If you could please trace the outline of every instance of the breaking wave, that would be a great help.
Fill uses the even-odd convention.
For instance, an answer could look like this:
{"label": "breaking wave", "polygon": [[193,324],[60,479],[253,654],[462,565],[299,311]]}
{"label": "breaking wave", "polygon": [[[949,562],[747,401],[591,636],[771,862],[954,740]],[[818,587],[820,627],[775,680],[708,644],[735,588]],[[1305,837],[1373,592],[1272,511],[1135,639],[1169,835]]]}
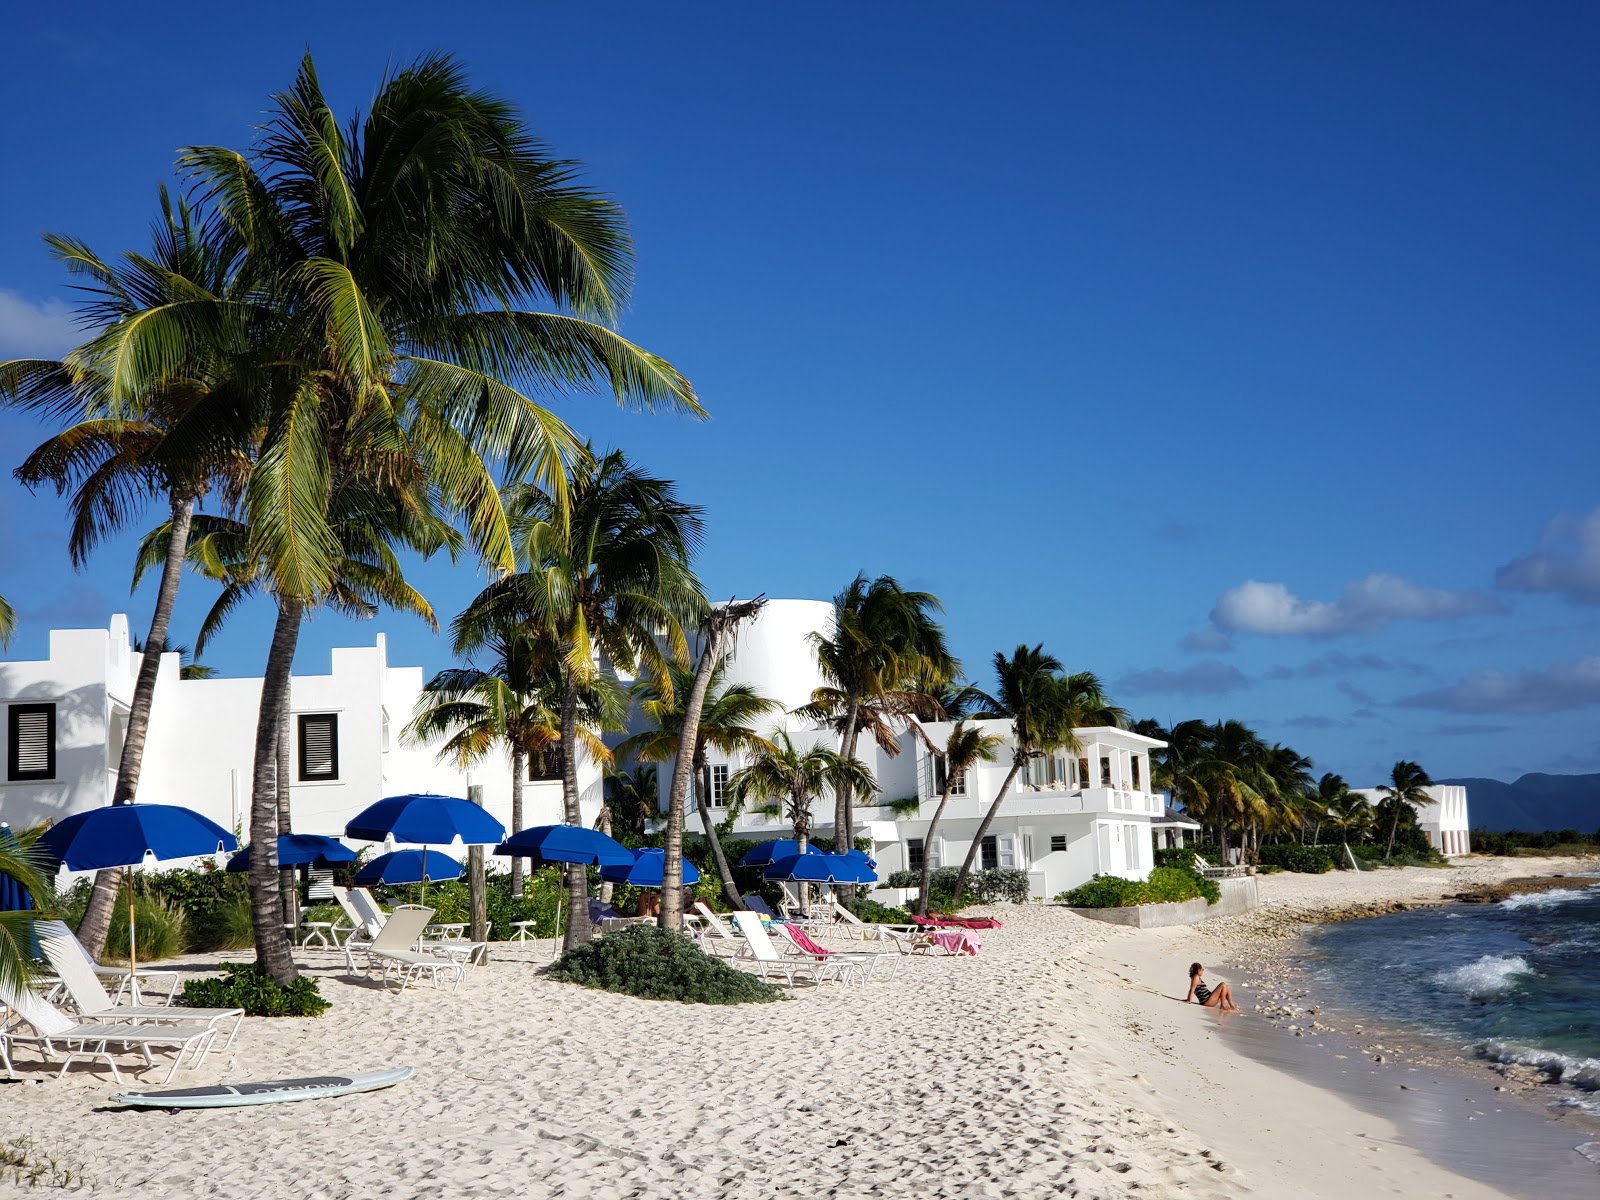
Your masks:
{"label": "breaking wave", "polygon": [[1434,977],[1436,983],[1442,987],[1474,999],[1484,999],[1499,995],[1514,986],[1519,976],[1534,974],[1526,959],[1519,955],[1498,956],[1484,955],[1475,961],[1450,970],[1441,972]]}
{"label": "breaking wave", "polygon": [[1600,1091],[1600,1059],[1567,1055],[1502,1041],[1487,1041],[1479,1048],[1483,1056],[1497,1062],[1527,1066],[1542,1071],[1553,1080],[1589,1091]]}
{"label": "breaking wave", "polygon": [[1592,897],[1595,888],[1565,888],[1541,892],[1514,895],[1499,903],[1501,908],[1514,910],[1551,908],[1578,900]]}

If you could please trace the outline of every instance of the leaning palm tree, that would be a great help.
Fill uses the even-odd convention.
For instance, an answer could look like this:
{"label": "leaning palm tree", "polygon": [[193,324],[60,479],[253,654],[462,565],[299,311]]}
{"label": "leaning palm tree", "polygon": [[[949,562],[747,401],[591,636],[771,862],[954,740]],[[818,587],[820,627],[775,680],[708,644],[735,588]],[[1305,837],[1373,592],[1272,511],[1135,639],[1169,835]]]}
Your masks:
{"label": "leaning palm tree", "polygon": [[1394,764],[1389,782],[1380,786],[1378,790],[1383,796],[1382,804],[1391,809],[1385,862],[1391,861],[1402,810],[1409,807],[1413,811],[1431,802],[1432,798],[1426,790],[1433,784],[1429,775],[1418,763],[1402,760]]}
{"label": "leaning palm tree", "polygon": [[971,725],[958,720],[952,728],[942,752],[945,778],[939,801],[927,830],[917,905],[917,915],[926,916],[931,874],[931,849],[954,786],[964,773],[974,768],[981,762],[993,761],[1005,739],[997,735],[985,733],[981,725]]}
{"label": "leaning palm tree", "polygon": [[[725,896],[735,908],[741,905],[711,812],[711,765],[706,751],[713,750],[726,757],[753,752],[766,746],[766,739],[756,731],[755,723],[781,709],[780,703],[760,695],[750,684],[723,684],[727,664],[721,662],[711,669],[702,709],[692,743],[691,766],[703,830],[722,881]],[[633,691],[637,705],[654,727],[633,736],[616,746],[616,756],[655,764],[677,758],[685,721],[685,700],[692,694],[694,677],[686,668],[674,667],[671,674],[673,686],[669,697],[663,697],[652,681],[641,681]]]}
{"label": "leaning palm tree", "polygon": [[[506,492],[521,569],[483,590],[452,625],[457,652],[476,643],[485,628],[506,622],[526,623],[557,643],[562,680],[561,733],[563,748],[576,746],[581,694],[611,670],[647,674],[666,697],[672,694],[670,666],[688,662],[686,624],[692,628],[704,610],[704,598],[689,563],[702,535],[701,509],[680,500],[675,484],[643,474],[618,451],[597,459],[587,457],[576,465],[564,489],[565,507],[556,495],[527,485]],[[564,944],[570,950],[590,939],[586,884],[582,871],[568,872],[569,921]],[[563,799],[566,822],[581,825],[576,753],[563,754]]]}
{"label": "leaning palm tree", "polygon": [[[839,754],[848,760],[855,757],[861,732],[869,732],[883,751],[891,757],[899,753],[898,733],[914,717],[944,717],[928,691],[945,685],[956,676],[960,666],[948,650],[942,627],[932,618],[943,606],[931,593],[904,590],[894,578],[884,575],[871,580],[861,573],[834,600],[835,625],[831,633],[810,635],[826,686],[816,690],[810,703],[797,711],[797,715],[831,724],[839,733]],[[835,843],[842,850],[852,845],[853,788],[847,783],[835,796]]]}
{"label": "leaning palm tree", "polygon": [[749,763],[730,777],[728,788],[737,800],[778,806],[790,823],[801,854],[809,848],[814,801],[843,787],[863,795],[873,795],[879,788],[869,768],[859,760],[846,757],[821,744],[802,750],[796,747],[787,731],[775,728],[764,746],[757,747]]}
{"label": "leaning palm tree", "polygon": [[[1039,645],[1030,648],[1020,643],[1010,658],[997,651],[993,661],[998,681],[997,698],[1003,715],[1011,720],[1012,765],[978,828],[953,887],[952,907],[958,905],[983,841],[1015,781],[1029,760],[1061,748],[1077,748],[1073,734],[1075,713],[1066,679],[1061,674],[1062,664]],[[1080,688],[1086,686],[1092,677],[1080,679]],[[1103,701],[1096,688],[1094,699]]]}

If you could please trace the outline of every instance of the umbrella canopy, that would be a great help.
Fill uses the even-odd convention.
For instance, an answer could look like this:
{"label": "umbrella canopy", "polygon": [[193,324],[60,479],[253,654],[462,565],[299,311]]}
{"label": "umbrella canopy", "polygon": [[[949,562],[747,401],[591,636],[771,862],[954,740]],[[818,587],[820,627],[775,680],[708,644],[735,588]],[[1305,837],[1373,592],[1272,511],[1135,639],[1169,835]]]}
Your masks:
{"label": "umbrella canopy", "polygon": [[852,848],[843,852],[844,856],[858,860],[862,862],[871,870],[876,871],[877,861],[866,852],[857,848]]}
{"label": "umbrella canopy", "polygon": [[462,872],[460,861],[438,851],[427,855],[421,850],[400,850],[380,855],[366,863],[357,871],[354,882],[358,886],[412,884],[427,881],[434,882],[458,879]]}
{"label": "umbrella canopy", "polygon": [[[277,839],[277,860],[280,867],[294,867],[302,865],[328,866],[338,863],[350,863],[355,861],[356,853],[336,839],[320,835],[298,834],[281,834]],[[226,867],[227,872],[247,872],[250,865],[250,846],[246,847],[231,858]]]}
{"label": "umbrella canopy", "polygon": [[43,852],[73,872],[137,865],[149,854],[160,860],[187,858],[238,850],[236,838],[220,825],[189,809],[173,805],[138,803],[101,807],[67,817],[46,830],[37,843]]}
{"label": "umbrella canopy", "polygon": [[[601,866],[600,873],[602,879],[615,883],[625,883],[636,887],[660,889],[663,885],[665,855],[663,849],[647,848],[639,851],[633,864],[610,864]],[[682,882],[687,885],[697,883],[701,873],[686,858],[682,863]]]}
{"label": "umbrella canopy", "polygon": [[845,884],[877,883],[877,874],[865,864],[864,857],[856,858],[847,853],[822,853],[809,851],[805,854],[789,855],[776,861],[764,871],[764,878],[770,881],[790,881]]}
{"label": "umbrella canopy", "polygon": [[634,853],[610,837],[598,831],[579,826],[561,824],[531,827],[515,834],[495,848],[494,854],[502,856],[533,859],[549,863],[563,863],[632,866],[635,861]]}
{"label": "umbrella canopy", "polygon": [[[34,906],[32,896],[28,889],[10,875],[0,873],[0,911],[9,911],[32,910]],[[8,825],[0,825],[0,849],[14,852],[20,850],[20,844]]]}
{"label": "umbrella canopy", "polygon": [[740,858],[737,865],[743,867],[768,867],[777,860],[800,853],[800,846],[798,840],[786,839],[780,839],[757,843]]}
{"label": "umbrella canopy", "polygon": [[397,842],[416,844],[449,844],[458,839],[466,845],[499,843],[505,835],[504,826],[485,810],[468,800],[429,794],[411,794],[385,798],[365,809],[348,823],[345,830],[346,837],[380,842],[391,835]]}

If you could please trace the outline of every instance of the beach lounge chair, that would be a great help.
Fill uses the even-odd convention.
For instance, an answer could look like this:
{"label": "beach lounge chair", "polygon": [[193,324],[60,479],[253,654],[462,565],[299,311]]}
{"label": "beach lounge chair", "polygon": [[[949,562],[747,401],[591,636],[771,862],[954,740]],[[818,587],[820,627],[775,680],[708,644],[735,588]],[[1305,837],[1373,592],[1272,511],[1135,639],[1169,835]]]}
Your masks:
{"label": "beach lounge chair", "polygon": [[758,914],[753,912],[735,912],[731,917],[748,944],[751,958],[738,960],[741,966],[747,966],[762,979],[780,977],[793,989],[797,976],[817,985],[830,979],[844,979],[853,965],[798,955],[791,956],[780,954],[769,938]]}
{"label": "beach lounge chair", "polygon": [[61,921],[41,921],[36,927],[42,952],[56,973],[80,1020],[161,1024],[187,1024],[208,1026],[220,1034],[226,1026],[226,1041],[221,1049],[231,1048],[245,1014],[242,1008],[196,1008],[134,1004],[117,1006],[101,984],[92,960],[68,927]]}
{"label": "beach lounge chair", "polygon": [[696,901],[694,907],[705,925],[705,936],[701,939],[703,947],[715,955],[733,957],[745,956],[749,953],[748,944],[742,936],[734,931],[712,910],[702,901]]}
{"label": "beach lounge chair", "polygon": [[821,961],[838,963],[847,972],[846,983],[853,976],[863,983],[870,982],[881,966],[887,973],[887,982],[892,982],[901,966],[902,953],[896,949],[865,951],[836,951],[820,945],[803,928],[787,923],[774,925],[779,935],[789,945],[779,947],[789,953],[795,953]]}
{"label": "beach lounge chair", "polygon": [[45,1061],[53,1063],[60,1052],[67,1054],[58,1077],[64,1076],[74,1060],[105,1061],[118,1085],[124,1082],[110,1048],[118,1047],[121,1052],[140,1051],[147,1066],[153,1066],[152,1047],[177,1051],[163,1083],[169,1082],[186,1055],[191,1055],[191,1066],[198,1064],[209,1049],[216,1031],[209,1026],[132,1023],[73,1019],[24,985],[19,991],[0,984],[0,1003],[12,1013],[12,1023],[0,1030],[0,1057],[9,1078],[16,1078],[11,1048],[22,1043],[38,1047]]}
{"label": "beach lounge chair", "polygon": [[398,906],[387,918],[381,931],[371,943],[363,947],[368,959],[368,969],[380,968],[385,982],[393,973],[401,990],[424,974],[428,974],[435,988],[439,987],[440,974],[448,974],[456,990],[467,969],[482,952],[483,945],[456,940],[447,944],[431,943],[420,949],[422,934],[435,910],[414,906]]}
{"label": "beach lounge chair", "polygon": [[751,892],[741,897],[748,910],[764,915],[772,919],[780,919],[780,914],[774,912],[762,897]]}
{"label": "beach lounge chair", "polygon": [[850,938],[867,941],[878,940],[888,940],[884,934],[901,935],[905,938],[914,938],[917,933],[917,926],[913,924],[885,924],[864,922],[846,907],[835,900],[833,904],[833,913],[839,924],[839,928]]}

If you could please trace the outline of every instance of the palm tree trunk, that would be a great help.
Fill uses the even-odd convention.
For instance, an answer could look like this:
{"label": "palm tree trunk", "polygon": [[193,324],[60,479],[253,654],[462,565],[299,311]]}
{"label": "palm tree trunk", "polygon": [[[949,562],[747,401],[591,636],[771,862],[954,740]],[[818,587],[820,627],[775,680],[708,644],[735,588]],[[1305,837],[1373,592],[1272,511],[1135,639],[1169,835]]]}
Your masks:
{"label": "palm tree trunk", "polygon": [[[853,842],[851,830],[853,791],[847,783],[835,789],[835,852],[843,852],[851,848]],[[841,758],[854,759],[859,737],[859,702],[853,698],[848,701],[844,725],[841,733],[840,752]]]}
{"label": "palm tree trunk", "polygon": [[810,804],[809,798],[796,795],[793,799],[794,808],[791,813],[792,826],[799,853],[805,854],[809,847],[810,818],[809,820]]}
{"label": "palm tree trunk", "polygon": [[[170,534],[159,588],[131,701],[112,802],[115,806],[135,802],[155,685],[184,564],[194,505],[193,495],[170,492]],[[76,933],[80,941],[96,960],[103,954],[122,873],[120,868],[109,868],[97,872],[91,899]]]}
{"label": "palm tree trunk", "polygon": [[[613,817],[611,808],[608,803],[603,803],[596,820],[595,829],[607,836],[612,836],[613,830]],[[607,880],[602,879],[597,897],[602,905],[611,905],[614,893],[614,884]]]}
{"label": "palm tree trunk", "polygon": [[[582,826],[582,821],[577,772],[577,743],[579,688],[576,679],[571,677],[570,672],[563,693],[561,717],[564,818],[568,824]],[[563,951],[574,949],[593,939],[593,928],[588,916],[587,875],[582,866],[570,865],[566,868],[568,921],[563,937]]]}
{"label": "palm tree trunk", "polygon": [[[511,795],[512,834],[522,830],[524,817],[522,788],[527,756],[519,745],[513,744],[511,751],[512,786]],[[525,883],[525,867],[523,858],[515,857],[511,860],[510,883],[512,895],[518,897],[523,895]]]}
{"label": "palm tree trunk", "polygon": [[[275,754],[275,781],[279,836],[292,832],[291,792],[292,780],[292,677],[291,673],[291,695],[287,697],[283,707],[283,718],[278,731],[278,739]],[[280,898],[283,909],[282,921],[293,929],[299,925],[297,868],[280,868]]]}
{"label": "palm tree trunk", "polygon": [[734,909],[743,909],[743,903],[731,875],[731,871],[707,803],[710,796],[710,768],[708,763],[702,761],[697,774],[697,787],[701,800],[698,805],[706,839],[710,846],[722,883],[724,894]]}
{"label": "palm tree trunk", "polygon": [[950,787],[954,777],[947,769],[946,784],[924,839],[923,864],[921,870],[916,915],[926,917],[931,875],[931,853],[937,829],[944,813],[950,796]]}
{"label": "palm tree trunk", "polygon": [[1401,801],[1397,796],[1392,802],[1393,810],[1385,857],[1386,864],[1392,860],[1393,847],[1396,841]]}
{"label": "palm tree trunk", "polygon": [[974,862],[981,849],[982,842],[1026,760],[1022,755],[1016,755],[1013,764],[994,801],[988,809],[969,849],[954,885],[951,903],[952,912],[957,909]]}
{"label": "palm tree trunk", "polygon": [[277,748],[284,714],[290,703],[290,677],[303,610],[300,601],[281,597],[263,682],[256,737],[250,828],[251,857],[249,884],[258,967],[281,985],[289,985],[299,976],[283,924],[276,842],[278,831],[277,778]]}
{"label": "palm tree trunk", "polygon": [[[683,916],[682,865],[683,829],[687,791],[699,741],[699,729],[706,695],[721,654],[729,623],[714,613],[703,626],[705,641],[689,693],[685,700],[670,788],[666,830],[664,836],[664,859],[659,926],[664,929],[681,929]],[[697,799],[703,814],[709,802],[709,790]]]}

